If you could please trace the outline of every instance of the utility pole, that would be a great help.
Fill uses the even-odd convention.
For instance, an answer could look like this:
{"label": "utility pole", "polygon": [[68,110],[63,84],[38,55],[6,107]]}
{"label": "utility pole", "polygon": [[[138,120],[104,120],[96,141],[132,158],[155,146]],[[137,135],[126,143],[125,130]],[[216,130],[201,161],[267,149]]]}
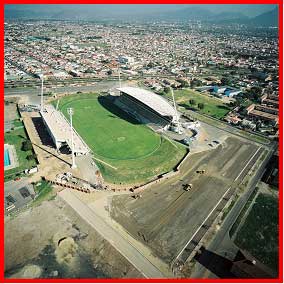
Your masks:
{"label": "utility pole", "polygon": [[68,108],[67,111],[70,116],[70,120],[71,132],[71,144],[72,148],[71,146],[72,150],[71,148],[72,152],[72,164],[71,168],[74,169],[77,167],[75,163],[74,148],[73,133],[72,117],[74,113],[74,112],[73,108]]}

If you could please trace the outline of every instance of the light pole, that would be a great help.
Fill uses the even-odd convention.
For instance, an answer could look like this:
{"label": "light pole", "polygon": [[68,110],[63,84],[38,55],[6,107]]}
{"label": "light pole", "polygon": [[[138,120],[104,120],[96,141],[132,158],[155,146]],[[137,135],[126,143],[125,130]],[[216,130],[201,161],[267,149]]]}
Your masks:
{"label": "light pole", "polygon": [[118,68],[119,84],[119,88],[121,88],[121,84],[120,71],[120,64]]}
{"label": "light pole", "polygon": [[175,100],[174,95],[173,89],[174,88],[170,87],[173,101],[174,105],[175,112],[176,116],[178,131],[179,133],[180,131],[180,124],[178,114]]}
{"label": "light pole", "polygon": [[74,112],[73,108],[67,108],[67,111],[70,116],[70,120],[71,132],[71,144],[72,148],[71,146],[72,150],[71,148],[72,152],[72,164],[71,168],[74,169],[77,167],[75,163],[74,148],[73,133],[72,118],[72,117],[74,113]]}
{"label": "light pole", "polygon": [[41,111],[42,113],[44,111],[44,107],[43,103],[44,105],[43,96],[43,74],[40,74],[39,76],[41,80],[41,109],[40,107]]}

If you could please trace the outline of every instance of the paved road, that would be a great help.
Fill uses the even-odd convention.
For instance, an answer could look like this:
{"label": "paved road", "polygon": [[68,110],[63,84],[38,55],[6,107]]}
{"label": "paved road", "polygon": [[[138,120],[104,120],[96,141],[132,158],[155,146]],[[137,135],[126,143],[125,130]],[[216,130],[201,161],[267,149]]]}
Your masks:
{"label": "paved road", "polygon": [[80,200],[69,190],[65,189],[58,194],[87,222],[122,254],[133,266],[147,278],[164,278],[166,277],[154,263],[153,265],[153,261],[146,257],[135,247],[128,240],[123,237],[114,229],[109,225],[98,215],[84,203]]}
{"label": "paved road", "polygon": [[[230,239],[229,232],[242,210],[253,191],[259,180],[260,180],[266,169],[266,166],[270,159],[273,154],[276,144],[274,146],[264,160],[256,173],[250,183],[249,189],[242,195],[238,199],[234,206],[228,214],[225,219],[215,237],[206,249],[217,254],[233,260],[238,250],[238,249]],[[216,275],[207,270],[202,264],[196,263],[195,268],[190,278],[216,278]],[[208,266],[210,266],[210,263],[215,260],[213,256],[211,259],[207,259]]]}
{"label": "paved road", "polygon": [[[116,81],[101,81],[103,82],[99,82],[94,85],[84,86],[73,86],[55,87],[51,89],[47,88],[58,94],[70,93],[83,92],[96,92],[107,91],[110,89],[118,87],[118,82]],[[40,104],[40,90],[37,88],[26,87],[28,88],[5,88],[4,92],[4,96],[6,97],[10,96],[25,97],[27,98],[27,103],[32,104]],[[122,82],[123,86],[124,82]]]}

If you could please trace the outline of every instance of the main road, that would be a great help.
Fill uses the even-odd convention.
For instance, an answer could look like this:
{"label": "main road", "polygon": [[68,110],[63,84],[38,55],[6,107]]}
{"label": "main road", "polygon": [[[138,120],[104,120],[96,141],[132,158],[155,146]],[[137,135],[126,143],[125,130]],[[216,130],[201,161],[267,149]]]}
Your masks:
{"label": "main road", "polygon": [[[98,82],[93,85],[81,86],[67,86],[55,87],[51,89],[49,88],[47,89],[55,93],[60,94],[70,93],[83,92],[96,92],[107,91],[112,88],[119,87],[119,85],[118,81],[100,81],[102,82]],[[22,97],[26,97],[27,99],[27,103],[32,104],[39,104],[40,102],[40,89],[38,88],[27,87],[25,88],[5,88],[4,91],[4,96],[6,97],[13,96]],[[122,84],[124,83],[123,81]]]}

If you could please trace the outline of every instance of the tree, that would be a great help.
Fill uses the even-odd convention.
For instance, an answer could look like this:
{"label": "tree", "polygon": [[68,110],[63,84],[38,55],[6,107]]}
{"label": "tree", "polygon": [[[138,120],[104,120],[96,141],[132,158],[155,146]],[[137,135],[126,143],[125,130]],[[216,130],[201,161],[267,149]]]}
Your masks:
{"label": "tree", "polygon": [[255,86],[253,87],[247,91],[247,93],[250,98],[251,99],[255,101],[258,101],[262,95],[262,88],[257,86]]}
{"label": "tree", "polygon": [[229,78],[225,77],[221,78],[221,84],[224,85],[230,85],[231,81]]}
{"label": "tree", "polygon": [[196,79],[193,79],[190,83],[190,87],[192,88],[197,87],[202,85],[201,81]]}
{"label": "tree", "polygon": [[27,140],[23,142],[22,145],[22,149],[23,151],[27,151],[32,150],[32,144],[30,140]]}
{"label": "tree", "polygon": [[204,103],[198,103],[198,107],[200,110],[204,109]]}
{"label": "tree", "polygon": [[189,87],[189,83],[185,80],[181,79],[176,79],[178,80],[176,81],[180,83],[182,88],[184,88]]}
{"label": "tree", "polygon": [[171,89],[169,88],[171,87],[165,87],[164,90],[165,93],[169,93]]}
{"label": "tree", "polygon": [[189,102],[189,104],[193,106],[196,105],[196,101],[194,99],[190,99]]}
{"label": "tree", "polygon": [[28,159],[26,160],[30,160],[29,161],[34,159],[35,157],[35,155],[33,154],[28,155],[26,158]]}

